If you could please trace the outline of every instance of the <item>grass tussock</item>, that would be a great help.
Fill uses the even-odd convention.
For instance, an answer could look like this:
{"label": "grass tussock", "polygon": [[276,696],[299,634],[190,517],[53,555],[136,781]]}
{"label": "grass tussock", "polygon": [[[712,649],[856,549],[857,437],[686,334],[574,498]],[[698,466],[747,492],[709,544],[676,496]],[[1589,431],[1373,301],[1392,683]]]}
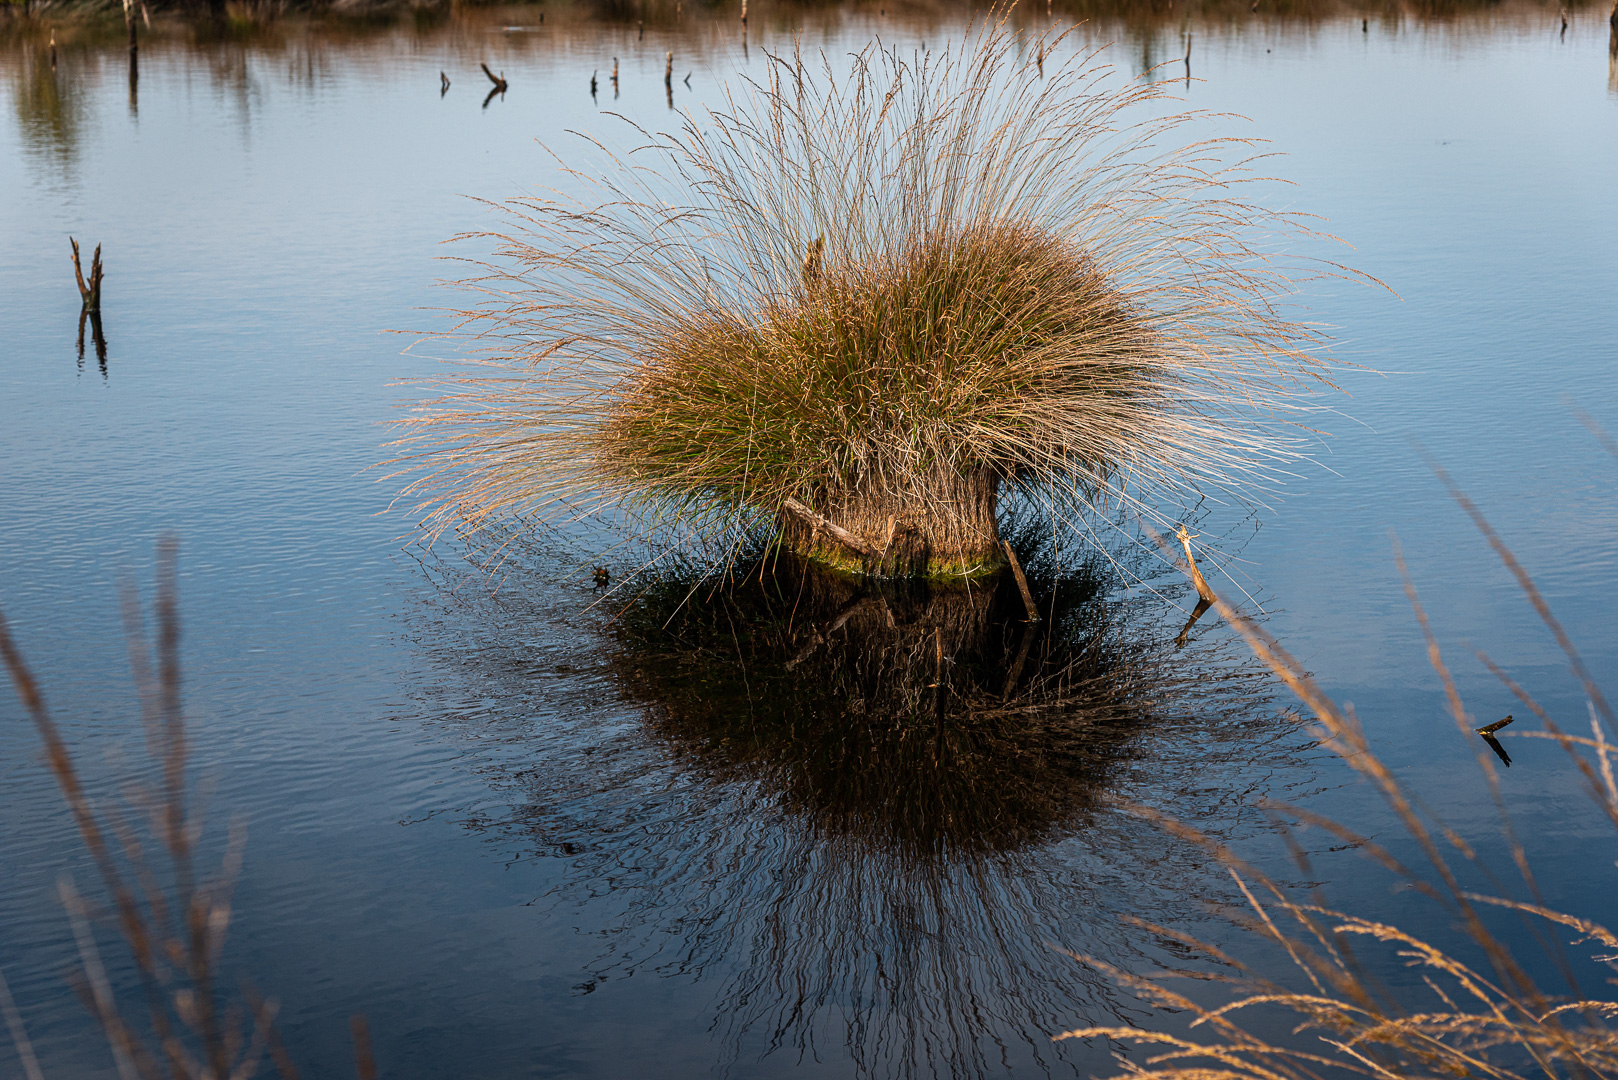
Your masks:
{"label": "grass tussock", "polygon": [[467,283],[484,301],[459,313],[475,366],[448,378],[442,395],[403,420],[403,461],[418,472],[407,490],[434,529],[519,511],[551,519],[617,509],[642,526],[708,542],[801,503],[904,570],[958,568],[997,549],[995,501],[1011,490],[1049,511],[1045,518],[1082,529],[1125,512],[1165,523],[1187,502],[1216,493],[1262,500],[1303,454],[1290,422],[1326,376],[1322,334],[1287,317],[1284,305],[1300,277],[1337,268],[1281,259],[1274,251],[1306,230],[1296,218],[1269,213],[1244,197],[1255,149],[1243,140],[1197,138],[1198,114],[1167,115],[1160,85],[1119,79],[1092,53],[988,21],[936,54],[906,56],[875,42],[845,62],[798,48],[770,57],[766,77],[628,154],[603,153],[599,169],[568,169],[568,187],[581,195],[511,200],[495,258]]}

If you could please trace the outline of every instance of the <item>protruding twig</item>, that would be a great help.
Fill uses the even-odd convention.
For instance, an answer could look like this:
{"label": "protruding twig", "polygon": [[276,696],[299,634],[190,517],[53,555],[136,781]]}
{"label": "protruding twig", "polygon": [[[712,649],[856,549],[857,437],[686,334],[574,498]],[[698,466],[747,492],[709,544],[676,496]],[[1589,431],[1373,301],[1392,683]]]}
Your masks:
{"label": "protruding twig", "polygon": [[747,0],[742,0],[740,18],[741,24],[745,27],[748,21],[747,4]]}
{"label": "protruding twig", "polygon": [[1514,721],[1514,716],[1508,714],[1506,717],[1500,720],[1474,729],[1477,734],[1485,736],[1491,735],[1510,724]]}
{"label": "protruding twig", "polygon": [[79,246],[74,238],[70,237],[74,269],[84,311],[99,316],[103,273],[101,246],[97,245],[92,260],[92,264],[88,284],[82,270]]}
{"label": "protruding twig", "polygon": [[672,51],[668,51],[666,55],[665,80],[666,89],[672,90]]}
{"label": "protruding twig", "polygon": [[440,74],[441,78],[441,97],[446,94],[451,85],[451,81],[448,77],[446,73],[441,70]]}
{"label": "protruding twig", "polygon": [[1001,544],[1006,554],[1017,585],[1029,617],[1029,622],[1039,622],[1041,617],[1033,598],[1025,576],[1018,559],[1012,546],[1008,540],[1002,539]]}
{"label": "protruding twig", "polygon": [[480,66],[493,85],[496,92],[504,94],[509,86],[503,76],[503,72],[498,76],[489,69],[486,63],[480,63]]}
{"label": "protruding twig", "polygon": [[1182,523],[1177,529],[1176,536],[1181,542],[1186,556],[1190,575],[1200,598],[1211,603],[1217,599],[1213,591],[1206,581],[1197,565],[1193,555],[1190,542],[1192,538]]}

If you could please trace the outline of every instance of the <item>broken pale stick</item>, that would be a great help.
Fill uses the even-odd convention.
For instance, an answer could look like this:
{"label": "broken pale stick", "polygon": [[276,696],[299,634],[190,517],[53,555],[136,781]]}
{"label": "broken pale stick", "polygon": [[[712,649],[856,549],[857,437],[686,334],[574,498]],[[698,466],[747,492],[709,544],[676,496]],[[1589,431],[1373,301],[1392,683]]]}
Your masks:
{"label": "broken pale stick", "polygon": [[1029,618],[1029,622],[1039,622],[1041,617],[1032,597],[1027,581],[1018,559],[1009,541],[1002,539],[1002,547],[1007,556],[1010,567],[1013,573]]}
{"label": "broken pale stick", "polygon": [[880,553],[871,545],[854,534],[830,521],[795,499],[789,498],[782,502],[783,508],[804,520],[815,530],[824,532],[843,545],[860,554],[869,557],[879,557]]}
{"label": "broken pale stick", "polygon": [[1474,729],[1476,733],[1482,736],[1490,736],[1506,726],[1512,723],[1514,719],[1514,715],[1509,715],[1500,720],[1484,726],[1480,727]]}
{"label": "broken pale stick", "polygon": [[1182,544],[1187,560],[1190,575],[1200,598],[1211,604],[1215,602],[1217,598],[1201,573],[1194,558],[1190,542],[1192,538],[1182,522],[1178,527],[1176,536]]}

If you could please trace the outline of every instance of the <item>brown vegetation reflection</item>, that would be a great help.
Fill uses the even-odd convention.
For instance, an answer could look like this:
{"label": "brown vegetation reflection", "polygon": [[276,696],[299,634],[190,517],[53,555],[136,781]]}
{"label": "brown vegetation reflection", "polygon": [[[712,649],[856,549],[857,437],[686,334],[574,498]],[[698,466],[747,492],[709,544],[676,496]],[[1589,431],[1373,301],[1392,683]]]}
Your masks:
{"label": "brown vegetation reflection", "polygon": [[[143,4],[140,53],[148,66],[180,63],[206,71],[216,89],[228,95],[244,127],[250,123],[261,88],[279,80],[305,93],[320,93],[341,78],[395,71],[429,48],[459,69],[446,72],[456,90],[480,85],[479,63],[515,68],[527,58],[576,62],[582,71],[624,64],[623,81],[661,82],[668,50],[675,50],[683,67],[697,67],[747,48],[738,19],[740,0],[708,6],[670,0],[597,0],[543,6],[472,6],[447,3],[404,10],[385,3],[335,10],[294,3]],[[1562,10],[1578,19],[1607,17],[1605,0],[1381,0],[1072,0],[1015,8],[1012,19],[1030,38],[1056,24],[1080,23],[1070,40],[1077,46],[1119,42],[1140,73],[1186,58],[1193,35],[1200,51],[1210,41],[1260,28],[1269,33],[1310,34],[1334,20],[1363,25],[1369,34],[1396,35],[1408,29],[1439,28],[1461,36],[1552,27]],[[32,5],[29,16],[17,4],[0,8],[0,77],[7,80],[23,143],[57,177],[71,173],[83,141],[89,99],[108,79],[126,80],[130,117],[137,115],[137,68],[128,50],[127,25],[118,8],[60,2]],[[898,44],[945,34],[972,11],[971,6],[934,0],[890,4],[799,2],[756,10],[748,31],[757,46],[797,33],[819,38],[854,28]],[[668,88],[676,108],[687,89],[677,77]],[[1609,84],[1618,93],[1617,29]],[[436,87],[437,58],[423,84]],[[1184,75],[1183,65],[1171,65],[1164,78]],[[577,92],[589,95],[588,77],[581,77]]]}
{"label": "brown vegetation reflection", "polygon": [[972,589],[833,578],[784,555],[736,567],[729,583],[670,577],[655,583],[614,626],[613,673],[631,697],[651,703],[650,727],[691,764],[720,779],[766,779],[789,812],[803,815],[824,837],[842,836],[901,859],[940,859],[1025,848],[1074,827],[1104,799],[1111,775],[1135,753],[1134,738],[1164,715],[1241,708],[1254,677],[1239,670],[1214,674],[1174,659],[1157,640],[1132,633],[1125,615],[1105,599],[1100,581],[1089,574],[1035,578],[1049,617],[1030,623],[1009,573]]}
{"label": "brown vegetation reflection", "polygon": [[[1096,1017],[1128,1016],[1126,996],[1049,945],[1076,942],[1122,963],[1168,963],[1161,942],[1126,919],[1199,920],[1200,899],[1224,891],[1202,853],[1117,808],[1118,799],[1161,806],[1224,838],[1255,827],[1246,809],[1284,773],[1294,785],[1310,783],[1296,726],[1272,710],[1261,674],[1228,656],[1211,626],[1177,651],[1173,635],[1184,614],[1150,598],[1121,601],[1107,586],[1110,571],[1030,547],[1017,543],[1042,619],[1032,623],[1010,577],[966,591],[819,577],[785,558],[758,552],[719,578],[701,564],[674,569],[595,604],[604,624],[573,647],[537,653],[533,627],[556,622],[556,604],[578,604],[508,545],[497,597],[478,589],[479,575],[428,564],[469,620],[443,641],[442,669],[456,674],[434,693],[464,700],[468,735],[486,752],[502,726],[510,742],[490,758],[522,803],[507,822],[469,814],[470,824],[565,863],[565,882],[546,902],[591,907],[590,924],[612,927],[577,992],[640,972],[714,982],[711,1024],[727,1061],[776,1052],[848,1057],[860,1076],[976,1076],[1004,1071],[1006,1061],[1071,1066],[1086,1048],[1050,1045],[1051,1021],[1069,1011]],[[435,639],[446,630],[442,613],[429,615]]]}
{"label": "brown vegetation reflection", "polygon": [[[517,6],[347,4],[340,7],[280,1],[224,4],[157,2],[142,5],[140,54],[150,63],[167,63],[177,56],[204,61],[219,86],[243,96],[250,84],[247,66],[311,91],[361,70],[377,71],[415,57],[426,46],[456,59],[465,81],[449,70],[453,85],[473,87],[482,81],[477,64],[519,63],[524,56],[574,59],[585,70],[624,58],[624,78],[662,83],[668,50],[678,54],[682,68],[745,48],[737,0],[708,5],[672,0],[604,0]],[[1201,43],[1252,29],[1304,33],[1336,20],[1364,26],[1369,34],[1397,34],[1408,28],[1446,27],[1461,34],[1552,28],[1560,13],[1607,18],[1606,0],[1117,0],[1068,0],[1018,6],[1010,18],[1030,34],[1078,23],[1074,43],[1121,42],[1141,72],[1184,59],[1193,33]],[[129,62],[127,24],[119,7],[60,0],[44,4],[0,6],[0,59],[30,147],[70,153],[77,145],[84,114],[76,90],[115,77],[129,82],[130,110],[134,114],[137,68]],[[747,30],[755,46],[797,32],[818,37],[857,27],[898,43],[945,33],[974,11],[973,5],[936,0],[836,3],[795,0],[755,11]],[[55,35],[61,59],[52,80],[51,39]],[[678,106],[683,85],[677,76],[669,87]]]}

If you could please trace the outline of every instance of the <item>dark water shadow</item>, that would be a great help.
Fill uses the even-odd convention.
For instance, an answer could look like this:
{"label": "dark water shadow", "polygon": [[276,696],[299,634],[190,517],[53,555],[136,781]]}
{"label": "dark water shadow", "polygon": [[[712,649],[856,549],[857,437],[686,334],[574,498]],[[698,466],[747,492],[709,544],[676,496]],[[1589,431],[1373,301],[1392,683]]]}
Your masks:
{"label": "dark water shadow", "polygon": [[425,618],[423,640],[445,680],[436,692],[470,704],[451,718],[427,696],[422,705],[482,745],[476,768],[511,796],[505,821],[478,811],[476,832],[515,859],[544,855],[565,865],[565,883],[538,903],[601,942],[576,991],[642,973],[694,980],[712,996],[708,1016],[722,1066],[777,1053],[846,1061],[858,1076],[977,1076],[1004,1072],[1008,1061],[1062,1075],[1106,1064],[1082,1046],[1048,1042],[1056,1030],[1133,1016],[1131,1003],[1054,944],[1131,968],[1184,962],[1174,946],[1126,919],[1195,925],[1231,887],[1219,866],[1121,809],[1123,801],[1152,805],[1227,841],[1262,826],[1250,808],[1259,796],[1297,796],[1312,781],[1307,742],[1270,701],[1268,681],[1207,634],[1177,648],[1179,613],[1153,599],[1120,601],[1100,565],[1068,564],[1034,548],[1019,549],[1045,619],[1031,624],[1011,579],[964,591],[866,584],[822,577],[784,559],[755,555],[720,575],[700,564],[672,569],[630,595],[597,599],[588,628],[558,626],[562,611],[589,605],[587,559],[567,585],[507,549],[496,595],[472,568],[433,564],[446,607]]}

